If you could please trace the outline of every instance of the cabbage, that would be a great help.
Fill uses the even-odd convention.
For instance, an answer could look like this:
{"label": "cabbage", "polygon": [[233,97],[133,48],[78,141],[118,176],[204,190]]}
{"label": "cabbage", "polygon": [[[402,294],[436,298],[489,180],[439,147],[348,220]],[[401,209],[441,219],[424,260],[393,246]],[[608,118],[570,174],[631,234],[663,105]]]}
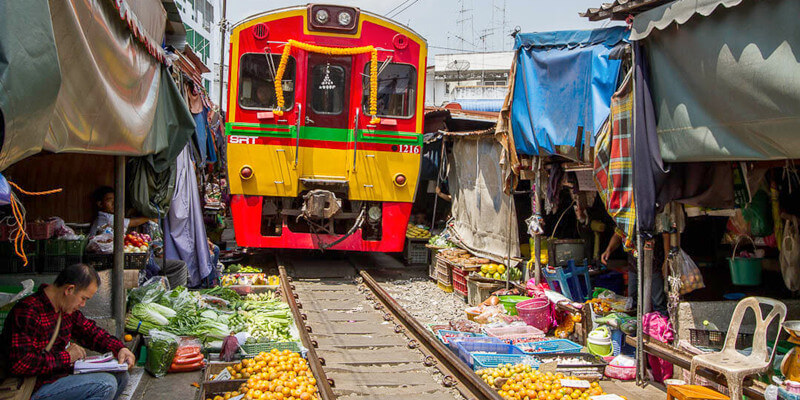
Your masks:
{"label": "cabbage", "polygon": [[153,303],[141,303],[136,305],[131,309],[131,314],[135,317],[144,322],[148,322],[157,325],[161,326],[165,326],[169,323],[168,319],[164,316],[155,308]]}
{"label": "cabbage", "polygon": [[155,309],[158,313],[165,317],[169,319],[171,319],[175,317],[177,313],[172,309],[157,303],[150,303],[149,305],[150,307]]}

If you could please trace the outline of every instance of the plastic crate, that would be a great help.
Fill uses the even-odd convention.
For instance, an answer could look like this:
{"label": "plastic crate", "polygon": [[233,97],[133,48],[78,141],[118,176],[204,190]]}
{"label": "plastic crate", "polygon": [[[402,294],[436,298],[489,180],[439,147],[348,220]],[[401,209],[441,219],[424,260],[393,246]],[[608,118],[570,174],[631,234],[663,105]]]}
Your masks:
{"label": "plastic crate", "polygon": [[553,340],[546,340],[535,342],[519,343],[515,345],[526,353],[539,355],[546,354],[578,353],[582,351],[582,346],[569,340],[563,339],[555,339]]}
{"label": "plastic crate", "polygon": [[33,240],[43,240],[50,239],[54,235],[56,224],[57,223],[53,220],[49,221],[35,222],[29,222],[25,224],[25,231],[29,238]]}
{"label": "plastic crate", "polygon": [[95,270],[100,271],[110,269],[113,267],[113,255],[111,254],[87,253],[84,258],[84,263],[94,268]]}
{"label": "plastic crate", "polygon": [[28,260],[28,266],[24,265],[24,262],[20,256],[16,254],[13,242],[0,242],[0,273],[31,273],[36,272],[36,268],[39,264],[39,241],[23,241],[23,249]]}
{"label": "plastic crate", "polygon": [[525,353],[514,345],[504,343],[488,342],[469,342],[459,341],[457,344],[459,358],[460,358],[472,368],[473,364],[472,353],[482,353],[505,354],[516,354],[525,355]]}
{"label": "plastic crate", "polygon": [[54,256],[46,255],[41,258],[41,261],[39,271],[43,273],[58,273],[65,269],[68,266],[82,262],[81,261],[81,257],[77,256],[65,256],[67,255]]}
{"label": "plastic crate", "polygon": [[461,337],[486,337],[486,334],[481,334],[469,332],[464,332],[446,329],[440,329],[434,333],[438,340],[444,344],[449,346],[451,339]]}
{"label": "plastic crate", "polygon": [[426,239],[407,238],[404,250],[403,257],[407,265],[420,265],[428,263],[428,250],[426,246],[428,240]]}
{"label": "plastic crate", "polygon": [[65,240],[65,254],[69,256],[83,256],[86,246],[88,242],[88,237],[84,237],[86,238],[75,240]]}
{"label": "plastic crate", "polygon": [[431,280],[436,281],[437,279],[436,258],[437,257],[432,257],[429,261],[428,275]]}
{"label": "plastic crate", "polygon": [[[697,347],[703,347],[709,349],[715,349],[720,350],[724,345],[727,332],[714,330],[696,329],[690,328],[690,343]],[[742,350],[752,346],[753,338],[753,333],[742,333],[740,332],[737,337],[736,346],[737,349]]]}
{"label": "plastic crate", "polygon": [[508,344],[512,344],[532,342],[537,342],[542,340],[545,338],[545,334],[540,330],[531,326],[508,326],[510,327],[486,328],[485,332],[490,336],[496,337],[504,342]]}
{"label": "plastic crate", "polygon": [[484,335],[479,336],[475,336],[471,337],[464,336],[451,338],[448,344],[448,348],[450,348],[453,352],[458,353],[458,344],[463,342],[478,343],[495,343],[502,344],[503,342],[496,338]]}
{"label": "plastic crate", "polygon": [[461,267],[457,266],[452,266],[452,281],[453,287],[455,292],[462,294],[463,296],[467,296],[468,294],[466,279],[467,272]]}
{"label": "plastic crate", "polygon": [[49,239],[44,241],[43,252],[45,256],[62,256],[66,254],[66,241],[62,240],[54,239]]}
{"label": "plastic crate", "polygon": [[149,253],[146,252],[142,253],[124,253],[124,269],[135,270],[139,270],[144,269],[147,265],[149,258]]}
{"label": "plastic crate", "polygon": [[440,281],[438,281],[437,284],[438,288],[448,293],[452,293],[453,291],[453,286],[451,285],[445,284]]}
{"label": "plastic crate", "polygon": [[265,342],[263,343],[246,343],[240,346],[244,354],[250,356],[250,355],[255,356],[262,352],[269,352],[273,349],[278,349],[279,351],[288,350],[299,353],[301,349],[299,343],[295,342]]}
{"label": "plastic crate", "polygon": [[496,368],[501,365],[507,364],[511,364],[513,365],[525,363],[537,368],[540,364],[538,360],[531,356],[523,354],[505,354],[483,353],[472,353],[473,362],[472,367],[474,371],[479,371],[488,368]]}
{"label": "plastic crate", "polygon": [[444,285],[452,285],[452,264],[444,258],[437,255],[436,258],[436,267],[437,281]]}

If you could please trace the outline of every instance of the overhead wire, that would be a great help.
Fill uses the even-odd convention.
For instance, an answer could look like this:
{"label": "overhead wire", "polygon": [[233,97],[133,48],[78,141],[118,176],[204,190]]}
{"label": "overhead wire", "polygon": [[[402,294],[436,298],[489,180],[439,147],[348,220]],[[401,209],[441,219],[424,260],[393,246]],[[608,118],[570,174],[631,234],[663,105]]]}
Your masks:
{"label": "overhead wire", "polygon": [[414,0],[404,8],[403,9],[398,11],[390,16],[388,17],[390,18],[394,18],[396,17],[403,12],[413,5],[417,3],[420,0]]}

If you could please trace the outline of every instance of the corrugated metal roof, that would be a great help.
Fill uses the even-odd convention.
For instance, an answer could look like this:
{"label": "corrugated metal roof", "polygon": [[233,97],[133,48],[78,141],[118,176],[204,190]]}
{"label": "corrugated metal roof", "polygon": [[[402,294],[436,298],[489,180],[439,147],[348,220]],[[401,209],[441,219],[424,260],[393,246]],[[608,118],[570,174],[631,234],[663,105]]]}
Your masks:
{"label": "corrugated metal roof", "polygon": [[634,15],[651,9],[670,2],[671,0],[615,0],[611,3],[603,3],[600,7],[587,9],[587,11],[579,14],[581,16],[587,18],[592,21],[596,21],[608,19],[617,20],[624,20],[630,15]]}

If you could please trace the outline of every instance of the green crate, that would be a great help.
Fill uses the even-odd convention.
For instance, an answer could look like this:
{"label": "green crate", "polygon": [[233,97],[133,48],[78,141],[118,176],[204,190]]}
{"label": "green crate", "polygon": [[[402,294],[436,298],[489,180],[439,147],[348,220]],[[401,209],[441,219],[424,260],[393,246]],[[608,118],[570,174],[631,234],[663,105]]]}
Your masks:
{"label": "green crate", "polygon": [[243,352],[247,355],[256,355],[262,352],[269,352],[273,349],[278,349],[279,351],[288,350],[295,352],[300,352],[300,347],[299,343],[295,342],[265,342],[263,343],[246,343],[241,346]]}
{"label": "green crate", "polygon": [[66,254],[66,241],[62,240],[54,239],[43,240],[44,244],[44,254],[47,256],[62,256]]}
{"label": "green crate", "polygon": [[86,238],[75,240],[66,240],[66,255],[71,256],[83,256],[86,246],[88,242],[88,237],[84,237]]}

